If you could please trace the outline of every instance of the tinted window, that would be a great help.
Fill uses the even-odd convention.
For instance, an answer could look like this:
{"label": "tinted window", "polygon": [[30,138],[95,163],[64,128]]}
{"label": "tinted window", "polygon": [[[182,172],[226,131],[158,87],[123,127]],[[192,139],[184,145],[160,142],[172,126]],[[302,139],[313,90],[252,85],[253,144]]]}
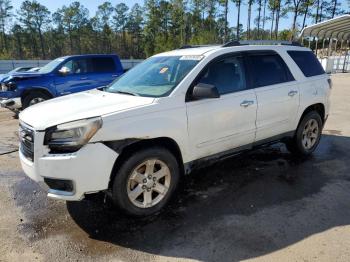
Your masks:
{"label": "tinted window", "polygon": [[93,71],[94,72],[100,73],[105,72],[114,72],[116,71],[115,64],[113,58],[109,57],[97,57],[91,59]]}
{"label": "tinted window", "polygon": [[253,55],[249,56],[250,58],[252,70],[251,74],[255,82],[256,87],[260,87],[265,86],[277,84],[287,82],[295,80],[294,79],[285,63],[279,55],[275,54],[260,54],[258,55]]}
{"label": "tinted window", "polygon": [[288,53],[301,70],[306,77],[309,77],[324,74],[325,72],[323,68],[314,54],[310,51],[287,51]]}
{"label": "tinted window", "polygon": [[221,95],[238,91],[245,89],[246,85],[243,61],[241,57],[232,57],[228,58],[225,58],[219,61],[209,65],[205,70],[203,74],[198,83],[202,83],[214,85],[218,90]]}

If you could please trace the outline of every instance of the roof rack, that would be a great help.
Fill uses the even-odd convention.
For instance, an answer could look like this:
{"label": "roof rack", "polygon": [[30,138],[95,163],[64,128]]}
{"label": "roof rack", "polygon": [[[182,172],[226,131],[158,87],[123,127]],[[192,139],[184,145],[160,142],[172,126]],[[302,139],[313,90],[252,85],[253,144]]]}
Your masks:
{"label": "roof rack", "polygon": [[288,41],[270,40],[247,40],[239,41],[235,40],[226,43],[221,46],[224,47],[238,46],[245,45],[282,45],[297,46],[301,46],[301,44],[297,42],[292,41]]}
{"label": "roof rack", "polygon": [[202,47],[208,47],[213,46],[215,45],[211,45],[207,44],[209,45],[184,45],[179,48],[180,49],[197,48]]}

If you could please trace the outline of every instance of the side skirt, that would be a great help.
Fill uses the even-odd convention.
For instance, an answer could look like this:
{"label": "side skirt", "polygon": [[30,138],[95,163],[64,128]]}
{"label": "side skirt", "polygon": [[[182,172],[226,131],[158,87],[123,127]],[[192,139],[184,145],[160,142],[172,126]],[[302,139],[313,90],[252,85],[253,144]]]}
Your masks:
{"label": "side skirt", "polygon": [[240,154],[260,148],[272,145],[273,144],[286,141],[294,136],[295,131],[291,131],[273,137],[254,142],[254,143],[246,145],[236,148],[232,149],[199,159],[185,163],[184,164],[184,168],[185,174],[190,174],[193,170],[209,166],[216,162],[224,160]]}

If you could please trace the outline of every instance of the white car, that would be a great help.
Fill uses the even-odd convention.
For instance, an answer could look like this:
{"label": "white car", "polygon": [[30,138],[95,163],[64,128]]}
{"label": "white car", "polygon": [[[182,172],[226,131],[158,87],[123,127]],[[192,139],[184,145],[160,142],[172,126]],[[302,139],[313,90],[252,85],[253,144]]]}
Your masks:
{"label": "white car", "polygon": [[304,157],[312,153],[319,143],[323,126],[328,116],[331,81],[310,49],[287,43],[268,43],[263,45],[232,42],[221,46],[187,47],[153,56],[129,71],[106,88],[69,95],[35,105],[20,113],[20,158],[23,169],[28,176],[46,187],[50,198],[69,200],[80,200],[92,193],[105,192],[119,208],[132,215],[145,216],[160,210],[173,194],[182,175],[189,173],[193,168],[200,167],[216,159],[275,142],[285,142],[289,150]]}

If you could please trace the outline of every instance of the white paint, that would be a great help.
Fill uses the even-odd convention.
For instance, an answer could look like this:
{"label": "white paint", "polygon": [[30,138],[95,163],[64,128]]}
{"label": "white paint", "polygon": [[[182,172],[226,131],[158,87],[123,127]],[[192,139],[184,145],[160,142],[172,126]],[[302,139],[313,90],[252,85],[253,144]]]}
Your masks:
{"label": "white paint", "polygon": [[[35,129],[35,157],[34,164],[27,160],[21,155],[21,163],[26,174],[36,181],[42,181],[42,177],[70,179],[74,180],[76,190],[74,195],[69,197],[50,193],[50,197],[61,199],[80,200],[84,193],[107,189],[113,165],[118,155],[113,151],[100,142],[133,138],[146,139],[162,137],[172,138],[179,146],[184,163],[227,150],[251,144],[259,140],[267,138],[296,129],[301,115],[308,106],[317,103],[324,103],[328,115],[329,107],[329,89],[327,81],[328,75],[306,78],[294,62],[287,54],[286,50],[310,50],[305,48],[292,46],[240,46],[226,48],[212,47],[185,49],[181,49],[157,55],[170,55],[183,56],[188,55],[203,56],[203,58],[191,72],[183,79],[169,96],[154,99],[150,98],[107,93],[95,90],[66,96],[44,102],[33,106],[23,111],[20,115],[20,120],[31,126]],[[185,102],[186,93],[191,83],[208,62],[220,55],[237,51],[238,50],[274,50],[280,54],[290,68],[295,80],[288,83],[263,87],[224,95],[217,99],[207,99],[189,102]],[[90,117],[102,116],[103,124],[88,144],[75,153],[62,155],[52,155],[48,153],[48,148],[43,145],[45,129],[58,124]],[[245,100],[250,100],[254,103],[247,108],[239,105]],[[292,91],[297,91],[296,95],[292,97],[287,94]]]}

